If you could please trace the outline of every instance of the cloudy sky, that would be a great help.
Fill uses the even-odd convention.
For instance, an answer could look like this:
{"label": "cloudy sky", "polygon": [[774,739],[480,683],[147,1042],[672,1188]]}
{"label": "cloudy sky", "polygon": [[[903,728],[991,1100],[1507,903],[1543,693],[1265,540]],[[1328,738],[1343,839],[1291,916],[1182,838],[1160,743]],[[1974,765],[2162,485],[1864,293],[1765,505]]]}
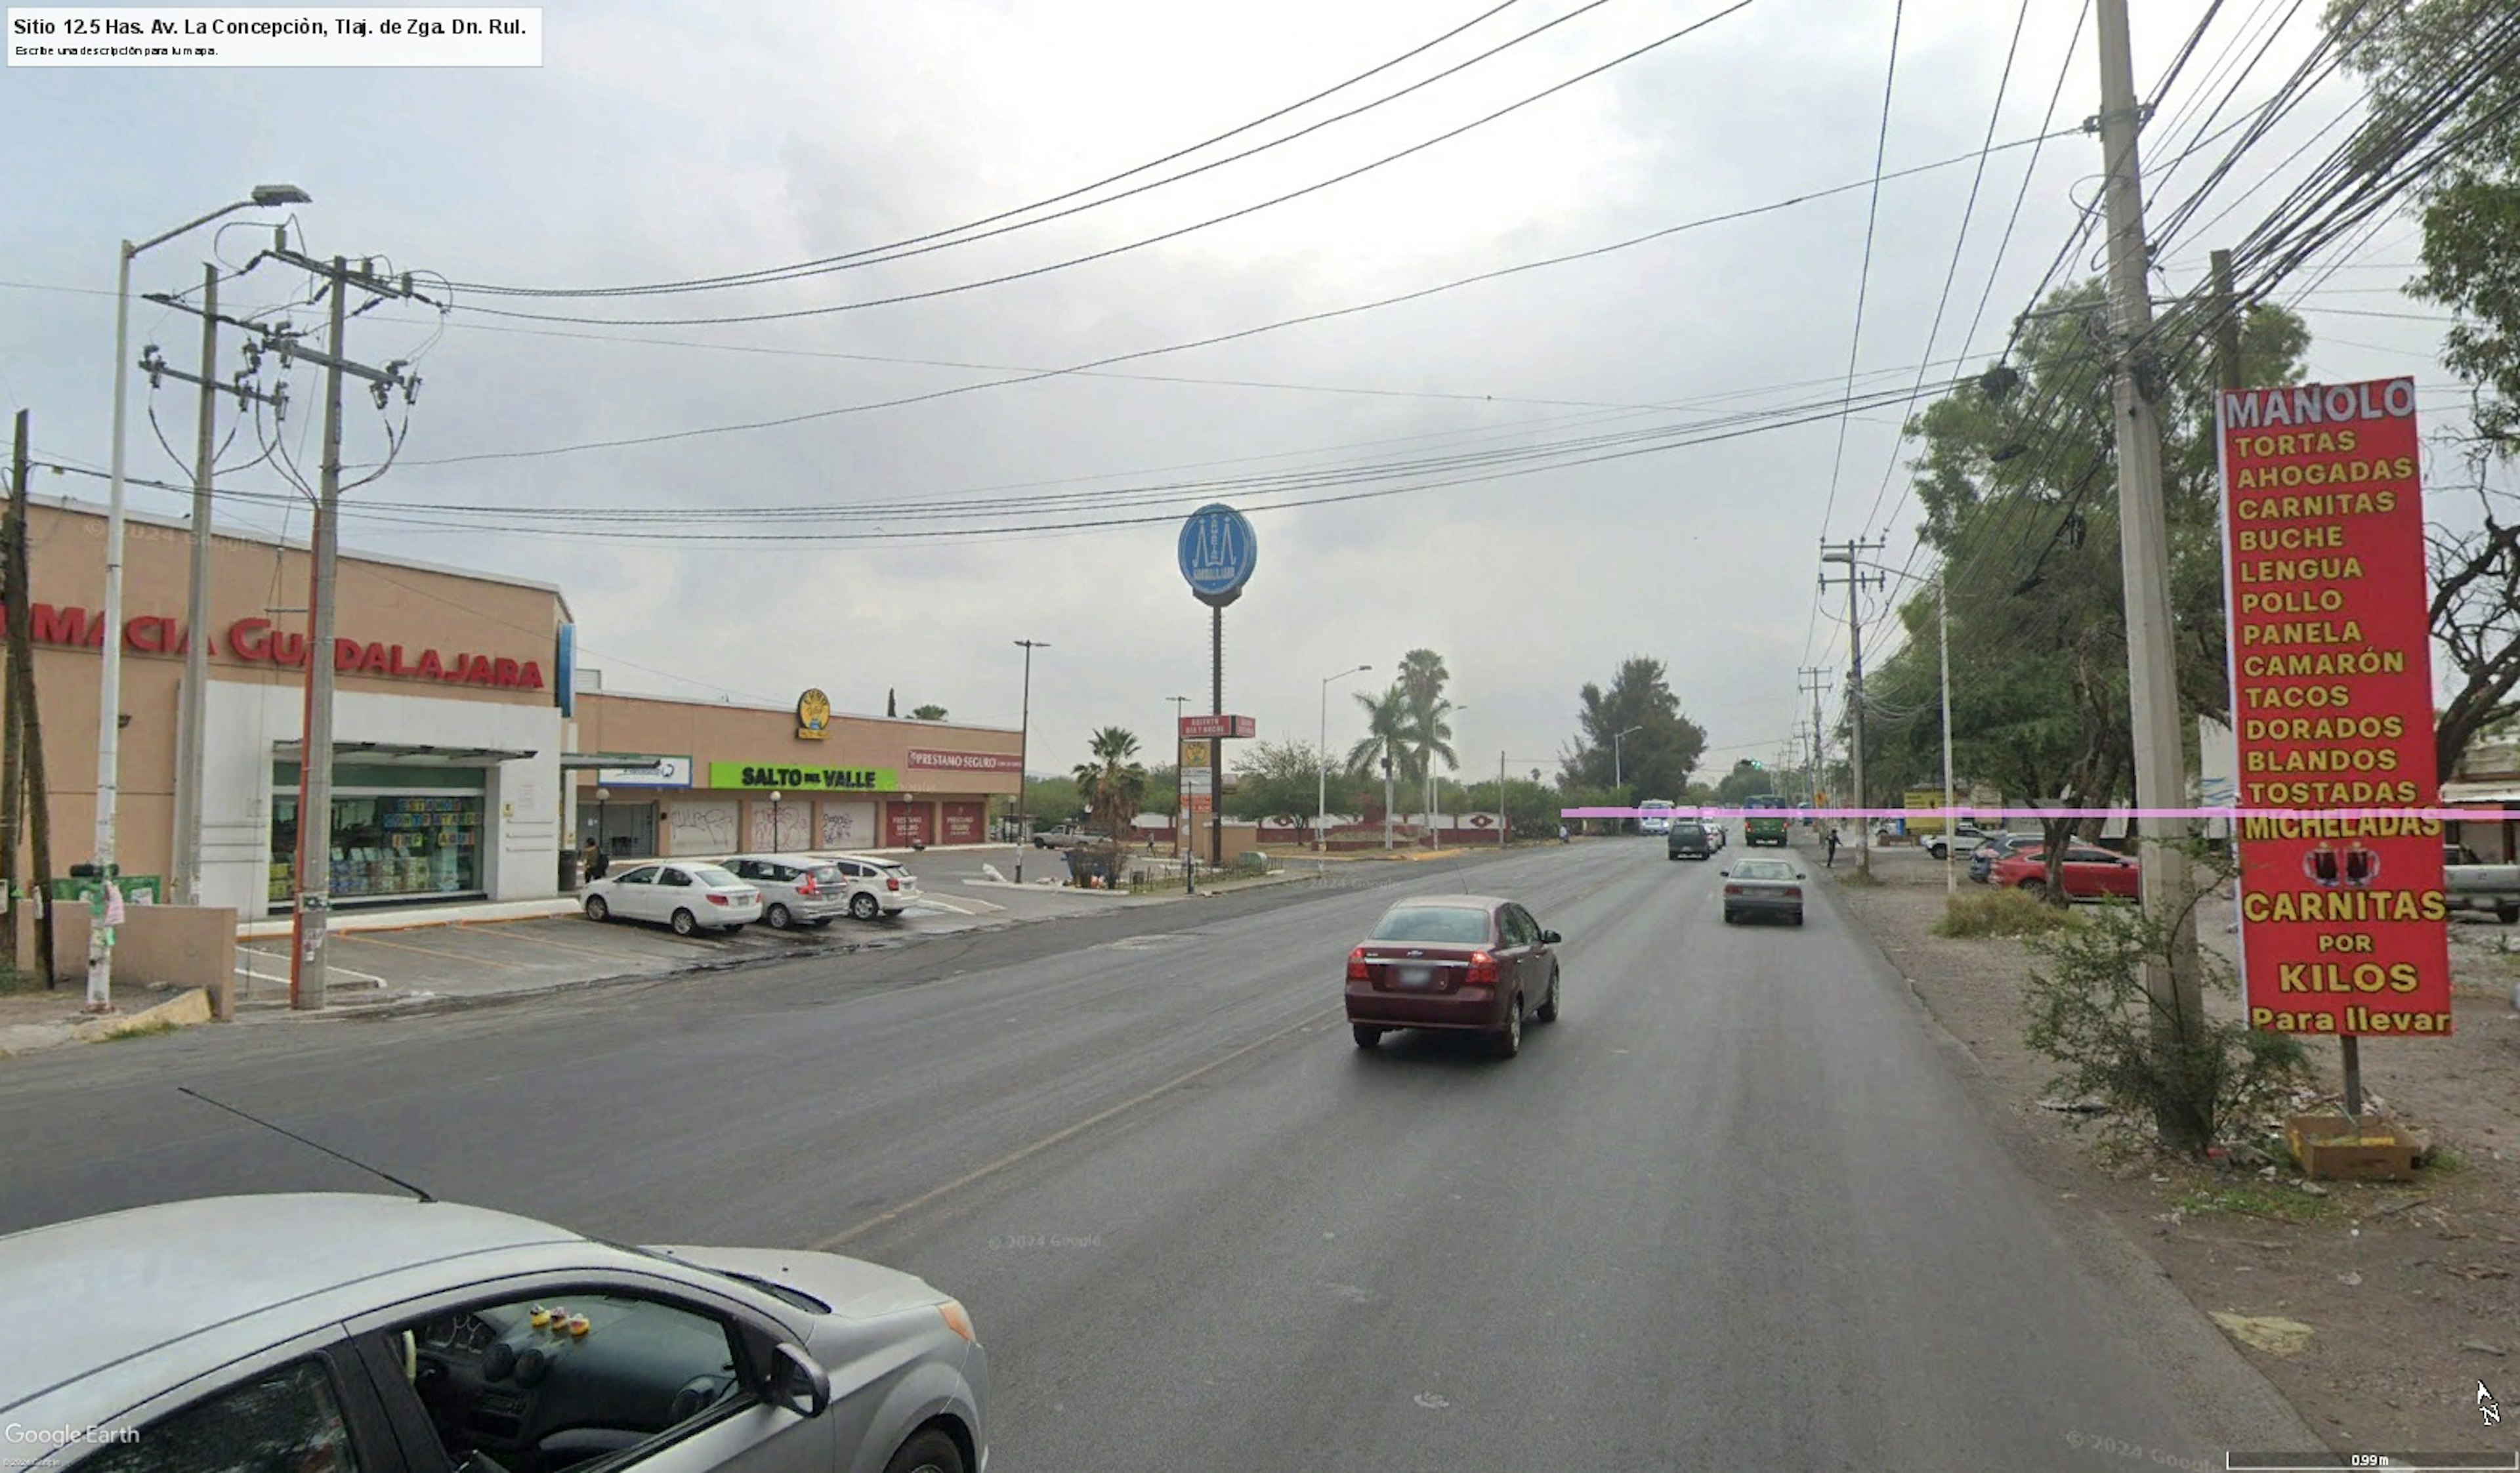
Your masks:
{"label": "cloudy sky", "polygon": [[[1551,766],[1573,733],[1577,689],[1637,653],[1660,658],[1718,763],[1775,754],[1807,715],[1796,667],[1845,666],[1846,628],[1815,600],[1818,542],[1868,533],[1915,573],[1895,405],[1830,417],[1849,391],[1882,400],[1985,365],[2095,198],[2096,137],[1974,153],[2078,125],[2097,109],[2094,43],[2074,0],[1934,0],[1905,6],[1883,140],[1893,0],[1283,0],[1259,12],[1135,0],[843,0],[843,4],[550,4],[540,69],[31,69],[0,73],[13,184],[0,222],[0,396],[31,408],[40,457],[84,468],[107,461],[113,242],[154,234],[266,181],[306,188],[293,239],[436,278],[451,314],[381,305],[352,330],[356,358],[419,357],[425,382],[398,463],[357,493],[344,544],[560,581],[608,687],[782,703],[817,684],[849,712],[932,702],[976,722],[1015,723],[1023,638],[1048,641],[1032,672],[1035,771],[1080,760],[1091,728],[1118,722],[1157,747],[1176,695],[1206,696],[1208,621],[1173,565],[1179,520],[1210,498],[1245,508],[1259,531],[1259,573],[1227,619],[1227,704],[1272,736],[1312,740],[1325,674],[1430,646],[1448,659],[1465,766]],[[2318,378],[2419,374],[2429,413],[2455,407],[2424,308],[2394,295],[2418,236],[2393,221],[2358,240],[2307,298]],[[2314,42],[2306,7],[2233,1],[2204,33],[2146,133],[2154,167],[2264,102]],[[2163,292],[2183,291],[2281,195],[2288,155],[2354,105],[2353,84],[2331,79],[2248,152],[2160,261]],[[625,288],[764,270],[931,237],[935,250],[731,290],[615,297],[513,297],[486,288]],[[238,266],[270,238],[260,224],[203,232],[140,258],[139,291],[196,286],[206,253]],[[2135,8],[2138,86],[2151,93],[2207,5],[2164,0]],[[234,523],[305,530],[267,467],[226,479]],[[306,281],[269,263],[225,288],[227,302],[279,309]],[[1251,333],[1660,231],[1659,239],[1341,315]],[[2157,212],[2202,184],[2229,133],[2166,176]],[[143,303],[134,342],[194,343],[188,321]],[[185,479],[137,420],[132,475]],[[1703,21],[1703,26],[1443,141],[1433,141]],[[1330,740],[1354,739],[1358,678],[1333,687]],[[1456,32],[1330,97],[1158,164]],[[349,457],[378,459],[382,419],[360,403]],[[192,397],[171,384],[160,416],[189,448]],[[1890,171],[1959,161],[1881,185],[1865,261],[1876,149]],[[101,482],[68,475],[43,486],[103,499]],[[1117,183],[950,235],[1153,162]]]}

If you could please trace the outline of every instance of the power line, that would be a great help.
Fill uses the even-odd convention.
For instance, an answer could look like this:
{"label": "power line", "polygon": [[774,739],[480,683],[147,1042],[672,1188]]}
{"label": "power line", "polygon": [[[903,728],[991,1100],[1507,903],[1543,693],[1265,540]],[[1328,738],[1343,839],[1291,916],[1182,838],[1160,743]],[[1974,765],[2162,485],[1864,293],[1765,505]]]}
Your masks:
{"label": "power line", "polygon": [[1504,117],[1703,29],[1755,4],[1758,0],[1735,0],[1720,11],[1599,65],[1458,126],[1337,174],[1247,206],[1150,236],[1036,266],[941,287],[847,302],[765,312],[696,317],[617,319],[472,307],[468,310],[510,319],[593,325],[645,326],[736,325],[822,316],[937,299],[1027,279],[1124,254],[1182,237],[1311,195],[1413,156]]}
{"label": "power line", "polygon": [[[871,247],[781,266],[722,275],[618,287],[572,289],[524,287],[472,282],[454,283],[465,290],[490,296],[560,299],[666,295],[775,282],[923,253],[910,250],[936,241],[958,246],[1005,232],[992,230],[976,236],[968,233],[1063,203],[1181,160],[1290,115],[1368,80],[1459,36],[1520,1],[1505,0],[1467,21],[1361,73],[1211,137],[1082,186],[957,225]],[[1008,229],[1023,228],[1111,203],[1253,156],[1414,92],[1598,7],[1607,0],[1593,3],[1413,85],[1253,149],[1144,186]]]}
{"label": "power line", "polygon": [[[1850,395],[1860,349],[1863,325],[1868,302],[1869,270],[1875,237],[1879,189],[1876,181],[1869,196],[1847,372]],[[1899,40],[1904,22],[1904,0],[1895,0],[1893,27],[1886,66],[1873,173],[1877,182],[1886,161],[1887,136],[1895,91]],[[1839,486],[1847,430],[1846,421],[1840,419],[1829,488],[1821,523],[1823,537],[1826,533]]]}
{"label": "power line", "polygon": [[[1923,174],[1974,161],[1974,152],[1758,205],[1699,217],[1599,246],[1496,268],[1381,299],[1298,315],[1191,341],[1112,354],[1057,369],[1029,372],[889,398],[759,420],[738,422],[660,433],[524,449],[409,459],[406,466],[465,464],[483,461],[539,458],[595,450],[636,447],[700,437],[777,429],[843,416],[910,406],[986,390],[1032,383],[1169,354],[1202,348],[1427,299],[1473,285],[1612,253],[1697,229],[1761,216],[1890,181]],[[2036,145],[2071,129],[1997,145],[1998,153]]]}

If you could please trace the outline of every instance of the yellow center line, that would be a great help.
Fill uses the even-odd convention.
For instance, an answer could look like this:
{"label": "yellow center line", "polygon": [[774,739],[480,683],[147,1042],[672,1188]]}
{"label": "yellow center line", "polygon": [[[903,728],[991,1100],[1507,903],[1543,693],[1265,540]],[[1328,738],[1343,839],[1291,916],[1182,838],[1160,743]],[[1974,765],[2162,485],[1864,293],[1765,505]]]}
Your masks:
{"label": "yellow center line", "polygon": [[1240,1047],[1059,1130],[1039,1139],[843,1231],[807,1246],[814,1252],[829,1252],[956,1191],[1005,1170],[1095,1127],[1141,1106],[1262,1047],[1328,1020],[1345,1016],[1343,1002],[1340,1008],[1323,1011]]}
{"label": "yellow center line", "polygon": [[409,951],[416,953],[518,972],[531,970],[520,964],[503,962],[460,952],[435,949],[401,942],[389,942],[359,932],[335,933],[334,943],[356,941],[360,944]]}

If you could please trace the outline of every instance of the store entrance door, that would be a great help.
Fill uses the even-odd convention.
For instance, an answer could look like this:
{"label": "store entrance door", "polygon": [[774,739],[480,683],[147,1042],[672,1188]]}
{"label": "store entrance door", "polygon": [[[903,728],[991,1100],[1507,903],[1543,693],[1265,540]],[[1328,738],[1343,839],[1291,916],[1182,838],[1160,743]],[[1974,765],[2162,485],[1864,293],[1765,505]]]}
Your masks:
{"label": "store entrance door", "polygon": [[595,842],[611,858],[645,858],[656,855],[656,805],[652,802],[596,801],[580,800],[580,843]]}

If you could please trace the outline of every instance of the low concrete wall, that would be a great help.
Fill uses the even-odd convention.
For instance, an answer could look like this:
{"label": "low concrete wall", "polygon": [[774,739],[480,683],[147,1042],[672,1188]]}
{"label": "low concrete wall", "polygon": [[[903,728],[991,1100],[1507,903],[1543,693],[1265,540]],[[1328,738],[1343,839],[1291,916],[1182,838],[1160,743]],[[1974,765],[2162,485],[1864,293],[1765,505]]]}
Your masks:
{"label": "low concrete wall", "polygon": [[[116,936],[113,972],[117,981],[202,989],[207,993],[212,1016],[224,1021],[234,1017],[237,914],[232,908],[160,905],[129,905]],[[64,990],[84,988],[91,918],[86,904],[62,902],[56,910],[56,969]]]}

